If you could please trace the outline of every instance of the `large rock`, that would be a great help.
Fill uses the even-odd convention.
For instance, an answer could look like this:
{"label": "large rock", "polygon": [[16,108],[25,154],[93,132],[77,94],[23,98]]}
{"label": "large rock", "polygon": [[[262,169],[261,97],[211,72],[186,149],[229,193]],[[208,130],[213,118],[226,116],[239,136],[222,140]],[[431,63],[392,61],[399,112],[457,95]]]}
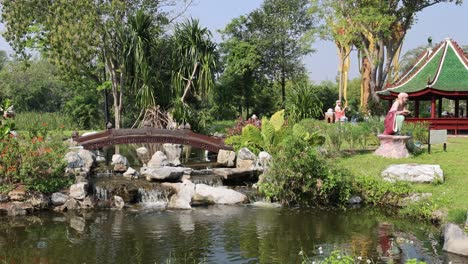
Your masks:
{"label": "large rock", "polygon": [[99,150],[93,150],[92,152],[96,157],[96,162],[98,163],[102,163],[106,162],[106,159],[103,152]]}
{"label": "large rock", "polygon": [[9,196],[6,194],[0,193],[0,203],[4,203],[9,201]]}
{"label": "large rock", "polygon": [[32,210],[32,206],[31,206],[28,204],[21,202],[13,202],[8,206],[7,213],[10,216],[26,215],[29,210],[33,211]]}
{"label": "large rock", "polygon": [[13,190],[8,193],[9,199],[9,200],[14,201],[19,201],[17,202],[24,201],[25,201],[27,197],[26,198],[27,193],[25,188],[22,186],[19,187]]}
{"label": "large rock", "polygon": [[75,210],[80,209],[80,206],[77,200],[73,199],[74,198],[69,198],[63,205],[55,207],[53,211],[62,212],[70,210]]}
{"label": "large rock", "polygon": [[191,204],[192,198],[195,194],[195,186],[192,182],[188,180],[185,180],[181,183],[164,183],[161,185],[172,188],[175,192],[175,194],[171,196],[169,202],[167,206],[168,208],[183,209],[191,209]]}
{"label": "large rock", "polygon": [[148,162],[147,167],[152,168],[159,168],[164,166],[168,166],[169,164],[167,157],[162,151],[156,151],[151,158],[152,159]]}
{"label": "large rock", "polygon": [[262,151],[261,151],[258,156],[256,167],[258,170],[265,171],[268,169],[272,159],[272,157],[268,152]]}
{"label": "large rock", "polygon": [[191,168],[179,167],[170,167],[166,166],[164,167],[156,168],[142,167],[140,171],[142,175],[146,177],[146,180],[150,181],[155,180],[159,180],[176,181],[180,180],[183,175],[186,174],[190,174],[192,170]]}
{"label": "large rock", "polygon": [[112,157],[112,161],[111,165],[114,165],[114,171],[119,172],[125,172],[127,169],[129,164],[128,160],[125,156],[118,154],[114,154]]}
{"label": "large rock", "polygon": [[41,193],[36,194],[32,195],[32,197],[27,200],[27,203],[31,204],[34,209],[46,209],[48,208],[50,203],[50,199],[48,197]]}
{"label": "large rock", "polygon": [[78,201],[79,207],[82,209],[92,209],[96,207],[97,202],[94,196],[88,196],[82,201]]}
{"label": "large rock", "polygon": [[139,172],[134,169],[130,167],[123,173],[123,177],[129,179],[137,179],[139,175]]}
{"label": "large rock", "polygon": [[179,166],[181,163],[180,158],[182,154],[183,149],[183,145],[179,144],[166,143],[164,144],[163,145],[163,149],[165,154],[167,158],[168,163],[172,165],[173,166]]}
{"label": "large rock", "polygon": [[73,169],[76,168],[80,168],[82,167],[84,163],[78,153],[74,151],[70,151],[65,155],[65,159],[67,162],[67,168]]}
{"label": "large rock", "polygon": [[129,164],[128,159],[124,156],[119,154],[115,154],[112,156],[112,160],[111,165],[122,164],[126,166],[130,165]]}
{"label": "large rock", "polygon": [[444,180],[443,172],[439,165],[417,164],[398,164],[396,165],[391,165],[384,170],[381,174],[384,180],[391,182],[400,181],[407,181],[411,182],[422,183],[443,182]]}
{"label": "large rock", "polygon": [[202,202],[218,204],[232,204],[243,203],[247,201],[247,197],[243,194],[233,190],[224,188],[216,187],[209,186],[204,184],[197,184],[195,187],[195,194],[193,197],[193,202]]}
{"label": "large rock", "polygon": [[67,171],[75,171],[75,169],[78,169],[87,173],[89,173],[89,172],[94,165],[96,160],[96,155],[90,151],[83,149],[79,148],[81,149],[76,149],[67,153],[65,156],[65,160],[67,161]]}
{"label": "large rock", "polygon": [[246,182],[254,182],[258,181],[258,176],[257,178],[258,173],[257,171],[250,169],[227,168],[216,168],[212,170],[212,174],[222,177],[223,183],[223,185],[245,185]]}
{"label": "large rock", "polygon": [[122,197],[118,196],[114,196],[113,199],[114,203],[114,207],[118,209],[118,210],[122,210],[124,208],[125,204],[125,203]]}
{"label": "large rock", "polygon": [[464,232],[459,226],[455,224],[450,223],[445,226],[444,231],[444,241],[443,250],[447,252],[465,256],[468,256],[468,236]]}
{"label": "large rock", "polygon": [[378,138],[380,142],[380,147],[373,153],[376,155],[388,158],[406,158],[410,156],[410,155],[406,146],[407,141],[412,137],[408,136],[401,136],[387,135],[379,134]]}
{"label": "large rock", "polygon": [[70,197],[74,198],[75,199],[82,200],[86,197],[88,188],[88,183],[84,182],[79,182],[81,183],[77,183],[70,186]]}
{"label": "large rock", "polygon": [[253,169],[255,166],[256,157],[254,153],[253,153],[247,148],[243,148],[239,150],[237,157],[236,164],[236,168],[241,169]]}
{"label": "large rock", "polygon": [[226,150],[220,149],[217,156],[217,163],[221,165],[222,166],[230,167],[234,167],[235,165],[236,154],[234,151],[228,150]]}
{"label": "large rock", "polygon": [[151,157],[149,151],[146,147],[139,147],[141,148],[137,148],[136,151],[138,157],[141,162],[141,164],[145,164],[149,161]]}

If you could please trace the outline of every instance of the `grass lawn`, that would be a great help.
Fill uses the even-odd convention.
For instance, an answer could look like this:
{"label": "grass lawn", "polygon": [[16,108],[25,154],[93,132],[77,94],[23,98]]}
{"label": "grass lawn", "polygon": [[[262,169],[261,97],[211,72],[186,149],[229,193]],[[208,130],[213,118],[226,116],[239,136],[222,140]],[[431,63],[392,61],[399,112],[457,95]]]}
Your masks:
{"label": "grass lawn", "polygon": [[442,184],[413,184],[415,192],[428,192],[433,194],[432,200],[437,208],[448,211],[447,221],[464,222],[468,208],[468,138],[458,137],[452,137],[448,139],[447,152],[443,152],[443,145],[431,145],[431,155],[426,151],[419,155],[401,159],[392,159],[376,156],[371,152],[363,154],[353,155],[343,157],[337,160],[337,162],[352,171],[356,175],[380,177],[380,173],[388,166],[392,164],[417,163],[418,164],[436,164],[440,165],[443,171],[445,180]]}

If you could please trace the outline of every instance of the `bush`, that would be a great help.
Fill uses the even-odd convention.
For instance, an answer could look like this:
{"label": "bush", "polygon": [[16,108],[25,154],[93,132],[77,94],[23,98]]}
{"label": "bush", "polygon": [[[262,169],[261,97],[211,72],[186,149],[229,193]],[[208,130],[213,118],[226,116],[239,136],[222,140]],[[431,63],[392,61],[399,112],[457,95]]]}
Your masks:
{"label": "bush", "polygon": [[362,197],[368,204],[377,205],[396,205],[402,196],[411,192],[411,185],[407,182],[403,182],[399,181],[395,183],[391,183],[374,177],[368,176],[361,176],[355,178],[355,184],[354,188]]}
{"label": "bush", "polygon": [[46,138],[42,135],[31,136],[27,136],[15,138],[10,137],[0,141],[0,174],[1,180],[5,185],[24,184],[27,189],[47,193],[51,193],[57,191],[70,184],[72,180],[64,175],[66,163],[63,157],[67,149],[60,138],[54,139],[50,138]]}
{"label": "bush", "polygon": [[259,183],[259,190],[268,198],[286,204],[325,205],[332,204],[330,205],[344,204],[349,198],[351,191],[350,173],[329,163],[318,154],[316,148],[311,146],[305,141],[298,137],[290,136],[286,140],[288,143],[281,146],[281,149],[273,155],[273,160],[271,166],[264,176],[264,180]]}
{"label": "bush", "polygon": [[317,97],[316,90],[313,86],[305,84],[300,84],[292,87],[288,94],[286,108],[289,118],[292,123],[295,123],[305,118],[321,118],[323,115],[323,110],[322,112],[323,105],[321,100]]}

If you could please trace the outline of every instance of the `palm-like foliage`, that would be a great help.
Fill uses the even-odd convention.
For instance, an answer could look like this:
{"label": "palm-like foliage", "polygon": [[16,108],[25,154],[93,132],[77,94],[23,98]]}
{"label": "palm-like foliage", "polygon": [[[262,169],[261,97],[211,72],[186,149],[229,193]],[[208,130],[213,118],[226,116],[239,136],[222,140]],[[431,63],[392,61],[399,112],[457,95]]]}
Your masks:
{"label": "palm-like foliage", "polygon": [[317,96],[313,86],[306,84],[300,84],[295,86],[290,90],[288,94],[286,108],[289,116],[289,120],[294,123],[299,121],[305,118],[317,118],[321,117],[322,113],[322,103]]}
{"label": "palm-like foliage", "polygon": [[180,98],[183,103],[190,91],[196,96],[204,96],[214,85],[214,76],[218,58],[216,51],[216,44],[211,41],[211,32],[206,28],[201,28],[197,20],[192,19],[180,24],[176,25],[174,36],[174,72],[172,78],[172,83],[176,96]]}
{"label": "palm-like foliage", "polygon": [[127,65],[126,69],[133,78],[131,78],[131,85],[137,94],[137,104],[143,109],[156,105],[154,90],[152,79],[154,69],[152,63],[155,39],[154,37],[157,29],[154,26],[152,17],[140,10],[133,16],[129,18],[128,38],[126,43],[126,51]]}

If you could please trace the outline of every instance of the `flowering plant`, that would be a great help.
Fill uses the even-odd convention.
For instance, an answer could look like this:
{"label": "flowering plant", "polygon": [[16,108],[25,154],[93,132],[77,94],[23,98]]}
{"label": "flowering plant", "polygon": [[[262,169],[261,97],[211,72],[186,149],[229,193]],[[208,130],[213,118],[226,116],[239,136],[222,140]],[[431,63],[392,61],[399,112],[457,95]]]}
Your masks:
{"label": "flowering plant", "polygon": [[69,184],[72,181],[64,174],[66,163],[63,158],[66,150],[66,147],[60,139],[48,138],[47,139],[41,136],[19,136],[15,138],[11,136],[0,140],[0,178],[3,183],[8,185],[19,184],[24,184],[29,190],[33,190],[48,193],[56,191]]}

